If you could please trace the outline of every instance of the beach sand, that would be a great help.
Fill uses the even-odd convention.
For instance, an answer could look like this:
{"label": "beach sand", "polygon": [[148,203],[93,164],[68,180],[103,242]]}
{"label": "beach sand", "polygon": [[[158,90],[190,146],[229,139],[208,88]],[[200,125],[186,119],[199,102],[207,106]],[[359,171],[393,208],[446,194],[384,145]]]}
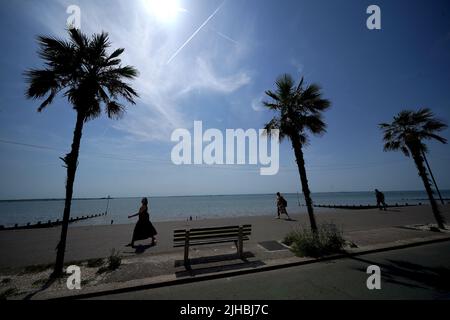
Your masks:
{"label": "beach sand", "polygon": [[[158,222],[154,224],[159,233],[157,246],[145,251],[142,255],[152,255],[179,251],[182,255],[182,248],[173,248],[173,230],[178,229],[202,227],[252,224],[253,230],[250,242],[254,244],[262,241],[277,240],[282,240],[289,231],[303,226],[308,227],[309,221],[306,213],[290,215],[294,221],[278,220],[273,216],[227,218],[193,221]],[[401,208],[392,208],[385,212],[376,209],[364,210],[330,210],[316,215],[318,222],[333,222],[346,233],[366,233],[372,237],[376,237],[376,229],[416,224],[435,223],[430,206],[424,206]],[[50,264],[54,262],[56,252],[55,250],[60,234],[60,227],[48,229],[5,231],[0,232],[0,270],[5,272],[27,266]],[[90,226],[81,227],[74,224],[69,227],[67,245],[66,262],[108,257],[113,249],[130,253],[131,249],[124,246],[130,242],[134,225]],[[450,206],[441,207],[448,222],[450,220]],[[394,232],[391,239],[395,238]]]}

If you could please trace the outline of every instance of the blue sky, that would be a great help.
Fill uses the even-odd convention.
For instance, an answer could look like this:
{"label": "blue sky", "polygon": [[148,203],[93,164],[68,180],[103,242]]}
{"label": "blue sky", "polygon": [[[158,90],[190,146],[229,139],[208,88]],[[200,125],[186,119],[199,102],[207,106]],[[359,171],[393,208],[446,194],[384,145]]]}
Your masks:
{"label": "blue sky", "polygon": [[[195,120],[201,120],[206,128],[230,129],[237,128],[261,128],[273,115],[260,107],[264,91],[273,88],[275,79],[282,73],[290,73],[297,78],[305,76],[306,82],[318,82],[334,105],[326,114],[328,133],[321,138],[313,138],[305,153],[312,192],[384,190],[419,190],[423,188],[412,161],[399,153],[384,153],[378,123],[388,121],[401,109],[429,107],[442,119],[450,121],[450,3],[446,1],[307,1],[209,0],[177,1],[179,9],[172,19],[164,19],[154,11],[148,0],[105,1],[20,0],[2,2],[0,12],[1,36],[4,43],[0,60],[0,199],[64,197],[65,172],[58,157],[69,151],[75,119],[74,112],[66,101],[59,99],[43,113],[36,113],[38,102],[24,99],[25,84],[22,74],[25,69],[42,65],[36,54],[36,35],[43,34],[65,37],[66,8],[73,3],[81,7],[81,29],[89,34],[103,30],[109,32],[113,47],[126,47],[123,61],[139,68],[140,77],[134,84],[141,97],[136,106],[130,107],[124,119],[115,122],[104,117],[86,124],[75,188],[75,197],[224,194],[291,192],[301,191],[292,151],[287,141],[280,146],[281,170],[276,176],[260,176],[258,166],[198,167],[173,165],[169,157],[174,144],[169,139],[175,128],[191,129]],[[449,146],[431,143],[429,158],[441,189],[450,189]],[[366,9],[373,3],[381,7],[382,30],[371,31],[366,28]],[[220,9],[184,48],[167,64],[176,51],[221,4]],[[443,135],[450,138],[448,129]],[[7,143],[21,143],[38,147]]]}

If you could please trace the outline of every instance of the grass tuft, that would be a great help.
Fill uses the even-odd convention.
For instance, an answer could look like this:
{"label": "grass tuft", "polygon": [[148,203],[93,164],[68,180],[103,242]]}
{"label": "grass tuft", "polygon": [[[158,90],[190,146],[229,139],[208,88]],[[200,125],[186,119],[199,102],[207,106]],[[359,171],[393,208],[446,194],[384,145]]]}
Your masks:
{"label": "grass tuft", "polygon": [[295,254],[302,257],[306,256],[315,258],[342,252],[346,242],[343,237],[342,232],[334,224],[326,223],[319,225],[317,233],[313,233],[309,228],[302,228],[302,229],[290,232],[285,238],[283,242],[290,247]]}
{"label": "grass tuft", "polygon": [[0,301],[2,300],[6,300],[11,297],[17,295],[19,293],[17,289],[18,288],[10,288],[2,292],[0,292]]}
{"label": "grass tuft", "polygon": [[101,267],[104,263],[104,259],[100,258],[98,259],[91,259],[87,261],[87,267],[92,268],[96,268]]}
{"label": "grass tuft", "polygon": [[100,268],[98,271],[99,274],[113,271],[119,268],[121,264],[122,261],[118,251],[117,251],[114,249],[113,249],[111,254],[108,258],[108,264],[105,266]]}

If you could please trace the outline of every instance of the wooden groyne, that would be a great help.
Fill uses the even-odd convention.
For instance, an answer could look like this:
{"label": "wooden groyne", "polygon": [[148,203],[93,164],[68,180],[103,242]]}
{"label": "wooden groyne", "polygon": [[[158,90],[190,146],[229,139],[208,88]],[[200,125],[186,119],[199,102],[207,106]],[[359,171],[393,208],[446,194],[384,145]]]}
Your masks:
{"label": "wooden groyne", "polygon": [[[37,229],[50,228],[62,225],[62,221],[58,220],[54,221],[48,220],[50,221],[44,222],[40,221],[34,224],[28,223],[26,225],[22,225],[16,224],[12,227],[6,227],[2,225],[0,225],[0,231],[17,230]],[[108,214],[106,213],[102,213],[100,214],[96,214],[72,218],[70,218],[69,223],[73,223],[90,219],[98,218],[99,217],[105,216]]]}
{"label": "wooden groyne", "polygon": [[[356,210],[376,209],[379,207],[375,205],[336,205],[332,204],[334,205],[314,205],[314,207],[321,208],[339,209]],[[396,203],[395,205],[388,205],[387,208],[395,208],[406,207],[421,206],[422,204],[423,203],[413,204],[404,203],[406,204],[400,204]]]}

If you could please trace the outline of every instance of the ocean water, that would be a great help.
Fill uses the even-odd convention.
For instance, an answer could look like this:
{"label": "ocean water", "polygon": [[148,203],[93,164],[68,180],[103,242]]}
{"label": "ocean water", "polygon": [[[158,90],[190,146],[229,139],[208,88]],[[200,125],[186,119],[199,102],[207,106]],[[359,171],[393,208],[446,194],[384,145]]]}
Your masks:
{"label": "ocean water", "polygon": [[[152,221],[166,221],[194,219],[206,219],[226,217],[276,215],[275,194],[265,195],[241,195],[207,196],[159,197],[149,198],[151,217]],[[62,219],[64,200],[30,200],[28,201],[0,201],[0,225],[11,226],[15,224],[24,225],[28,223],[46,222],[50,220]],[[129,220],[127,216],[138,211],[140,204],[140,198],[116,198],[109,200],[108,215],[103,217],[77,222],[76,225],[110,225],[112,220],[116,224],[135,223],[136,219]],[[312,195],[315,204],[330,205],[362,205],[375,204],[375,197],[373,192],[342,192],[340,193],[316,193]],[[91,200],[73,200],[72,204],[71,217],[83,216],[106,212],[107,199],[93,199]],[[427,203],[427,197],[425,192],[415,191],[398,191],[394,192],[385,192],[387,204],[401,204]],[[288,202],[288,213],[307,213],[302,194],[283,194]],[[446,199],[450,199],[450,190],[444,190],[441,195]],[[328,211],[328,209],[316,208],[317,213]]]}

